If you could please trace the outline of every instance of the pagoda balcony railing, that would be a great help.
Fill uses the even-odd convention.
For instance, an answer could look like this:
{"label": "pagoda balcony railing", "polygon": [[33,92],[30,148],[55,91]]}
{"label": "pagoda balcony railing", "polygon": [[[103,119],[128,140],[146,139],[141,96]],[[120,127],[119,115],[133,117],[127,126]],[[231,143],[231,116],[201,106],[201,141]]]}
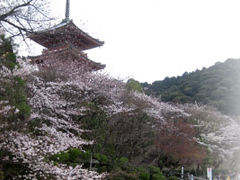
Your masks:
{"label": "pagoda balcony railing", "polygon": [[66,46],[67,45],[61,45],[63,46],[59,46],[47,49],[44,49],[42,52],[43,55],[48,55],[57,53],[63,51],[68,50],[68,49],[73,51],[81,56],[88,58],[87,54],[77,48],[74,47],[70,45]]}

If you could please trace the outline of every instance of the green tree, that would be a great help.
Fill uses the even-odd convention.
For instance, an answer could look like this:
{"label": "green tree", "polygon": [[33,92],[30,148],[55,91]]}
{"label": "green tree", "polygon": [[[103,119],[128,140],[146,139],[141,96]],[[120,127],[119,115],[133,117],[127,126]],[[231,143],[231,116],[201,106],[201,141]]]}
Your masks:
{"label": "green tree", "polygon": [[12,70],[16,67],[14,66],[18,66],[18,64],[16,60],[16,56],[13,49],[13,42],[11,38],[6,38],[4,34],[0,35],[0,39],[2,42],[0,45],[0,64],[5,66],[11,70]]}
{"label": "green tree", "polygon": [[[4,121],[8,121],[8,125],[12,127],[13,128],[20,128],[17,124],[18,120],[23,121],[30,115],[31,109],[29,105],[27,103],[25,84],[24,80],[20,77],[16,76],[13,75],[13,73],[9,73],[6,78],[0,78],[0,102],[4,102],[5,103],[0,103],[0,105],[10,108],[7,114],[4,118],[2,117],[0,113],[0,123],[4,123]],[[4,35],[0,35],[2,42],[0,46],[0,70],[5,67],[6,68],[13,72],[13,70],[19,66],[17,62],[16,54],[14,53],[13,48],[14,46],[11,39],[9,38],[5,38]]]}
{"label": "green tree", "polygon": [[139,92],[142,92],[143,91],[142,88],[141,84],[137,81],[133,79],[129,79],[127,82],[126,87],[127,85],[127,89]]}

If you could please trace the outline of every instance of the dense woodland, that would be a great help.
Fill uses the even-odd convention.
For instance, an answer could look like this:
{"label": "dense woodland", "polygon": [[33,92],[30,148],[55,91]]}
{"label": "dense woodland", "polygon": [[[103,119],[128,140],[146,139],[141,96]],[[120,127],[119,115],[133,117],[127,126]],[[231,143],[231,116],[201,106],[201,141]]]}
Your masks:
{"label": "dense woodland", "polygon": [[167,102],[186,103],[191,103],[206,104],[212,106],[217,107],[217,109],[226,114],[230,114],[239,115],[240,113],[240,73],[240,59],[229,59],[222,63],[219,62],[212,66],[208,68],[204,68],[190,73],[185,72],[182,76],[174,77],[168,77],[161,81],[156,81],[151,84],[145,83],[142,84],[147,94],[152,95],[159,97],[163,101]]}

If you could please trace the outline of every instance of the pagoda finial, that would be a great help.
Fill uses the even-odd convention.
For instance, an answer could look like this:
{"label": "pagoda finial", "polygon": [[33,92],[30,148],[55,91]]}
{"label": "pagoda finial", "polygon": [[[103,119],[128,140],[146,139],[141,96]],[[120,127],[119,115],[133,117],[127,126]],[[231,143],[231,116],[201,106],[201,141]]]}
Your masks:
{"label": "pagoda finial", "polygon": [[66,0],[66,6],[65,17],[65,21],[69,21],[70,13],[70,0]]}

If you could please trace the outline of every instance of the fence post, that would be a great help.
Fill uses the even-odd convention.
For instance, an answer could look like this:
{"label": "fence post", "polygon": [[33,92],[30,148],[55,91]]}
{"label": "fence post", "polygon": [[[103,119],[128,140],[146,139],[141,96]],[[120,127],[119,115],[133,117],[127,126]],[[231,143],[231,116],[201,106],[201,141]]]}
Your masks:
{"label": "fence post", "polygon": [[192,173],[190,176],[190,180],[194,180],[194,177]]}
{"label": "fence post", "polygon": [[182,166],[181,171],[181,179],[185,178],[184,177],[184,166]]}

